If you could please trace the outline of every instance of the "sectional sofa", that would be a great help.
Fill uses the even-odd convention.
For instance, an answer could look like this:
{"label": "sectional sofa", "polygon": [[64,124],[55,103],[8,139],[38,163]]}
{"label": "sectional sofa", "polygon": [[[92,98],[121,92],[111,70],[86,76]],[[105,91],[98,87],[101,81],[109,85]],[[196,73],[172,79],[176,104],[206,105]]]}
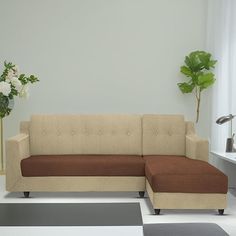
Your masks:
{"label": "sectional sofa", "polygon": [[221,215],[226,207],[227,183],[227,176],[208,163],[208,141],[200,138],[195,133],[193,123],[184,120],[183,115],[116,115],[33,115],[29,121],[21,122],[20,133],[6,141],[6,189],[10,192],[24,192],[25,197],[29,197],[29,192],[44,191],[137,191],[142,198],[147,190],[147,192],[156,214],[160,214],[160,209],[218,209]]}

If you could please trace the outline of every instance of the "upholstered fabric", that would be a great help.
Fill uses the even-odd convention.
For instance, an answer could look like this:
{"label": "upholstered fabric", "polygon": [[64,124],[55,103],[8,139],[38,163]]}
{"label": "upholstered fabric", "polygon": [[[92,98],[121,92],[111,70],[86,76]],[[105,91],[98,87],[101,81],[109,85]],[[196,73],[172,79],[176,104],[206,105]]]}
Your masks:
{"label": "upholstered fabric", "polygon": [[30,149],[32,155],[57,155],[68,154],[111,154],[140,155],[142,150],[141,141],[141,116],[137,115],[35,115],[31,117],[30,126]]}
{"label": "upholstered fabric", "polygon": [[195,132],[194,123],[191,121],[185,121],[185,123],[186,135],[191,135],[197,133]]}
{"label": "upholstered fabric", "polygon": [[191,193],[227,193],[228,183],[227,176],[220,171],[216,168],[209,164],[203,161],[195,160],[180,156],[145,156],[144,158],[146,162],[145,167],[145,173],[148,180],[154,192],[168,192]]}
{"label": "upholstered fabric", "polygon": [[37,176],[144,176],[144,159],[140,156],[114,155],[53,155],[48,156],[32,156],[21,161],[21,166],[22,176],[28,177]]}
{"label": "upholstered fabric", "polygon": [[185,155],[185,136],[186,130],[184,118],[182,115],[143,115],[143,155]]}
{"label": "upholstered fabric", "polygon": [[154,192],[151,187],[147,179],[146,181],[146,189],[149,197],[154,209],[225,209],[227,206],[227,194],[215,193],[182,193],[160,192]]}
{"label": "upholstered fabric", "polygon": [[195,133],[194,124],[193,122],[187,121],[186,122],[186,153],[185,155],[190,158],[193,159],[202,160],[208,162],[209,158],[209,144],[208,140],[204,139],[200,137]]}
{"label": "upholstered fabric", "polygon": [[186,156],[190,158],[195,159],[202,160],[208,162],[209,152],[209,145],[208,140],[200,138],[200,137],[195,134],[188,134],[190,135],[186,135]]}
{"label": "upholstered fabric", "polygon": [[7,153],[6,160],[6,188],[9,189],[13,188],[17,183],[21,177],[21,171],[20,164],[21,160],[30,156],[29,139],[29,135],[25,134],[19,134],[7,140],[6,145],[6,155]]}
{"label": "upholstered fabric", "polygon": [[21,121],[20,124],[20,133],[28,134],[29,136],[30,122],[31,121]]}
{"label": "upholstered fabric", "polygon": [[[220,192],[227,192],[227,177],[218,173],[213,167],[208,166],[206,162],[188,159],[188,157],[207,161],[208,153],[208,142],[196,136],[193,122],[184,122],[183,116],[175,115],[146,115],[142,116],[136,115],[36,115],[26,122],[21,122],[20,130],[21,134],[7,140],[6,145],[6,189],[11,192],[28,191],[48,191],[52,192],[67,191],[135,191],[147,191],[154,208],[165,209],[226,209],[226,193]],[[157,165],[156,155],[165,155]],[[156,156],[141,158],[140,154]],[[21,163],[23,175],[30,177],[21,176]],[[144,167],[144,159],[146,163],[146,171]],[[144,170],[148,179],[145,179]]]}
{"label": "upholstered fabric", "polygon": [[11,192],[34,191],[39,191],[44,192],[42,191],[53,192],[63,192],[68,191],[72,192],[83,191],[96,191],[100,192],[105,191],[145,191],[145,176],[62,176],[56,177],[58,176],[34,177],[24,177],[20,176],[17,180],[13,186],[7,186],[7,191]]}

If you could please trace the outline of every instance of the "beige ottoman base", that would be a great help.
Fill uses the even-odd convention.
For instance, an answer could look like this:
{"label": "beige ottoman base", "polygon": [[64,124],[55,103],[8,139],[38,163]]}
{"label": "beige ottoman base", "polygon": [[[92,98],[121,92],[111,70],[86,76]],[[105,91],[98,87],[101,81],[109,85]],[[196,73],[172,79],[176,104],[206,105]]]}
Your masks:
{"label": "beige ottoman base", "polygon": [[225,209],[227,205],[227,194],[213,193],[179,193],[163,192],[157,193],[159,192],[153,192],[153,191],[147,179],[146,180],[146,189],[154,209]]}

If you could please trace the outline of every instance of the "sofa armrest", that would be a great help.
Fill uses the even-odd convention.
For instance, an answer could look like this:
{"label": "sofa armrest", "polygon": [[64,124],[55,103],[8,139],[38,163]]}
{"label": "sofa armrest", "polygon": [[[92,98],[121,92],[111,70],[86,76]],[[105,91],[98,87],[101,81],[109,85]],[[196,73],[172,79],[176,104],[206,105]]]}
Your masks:
{"label": "sofa armrest", "polygon": [[11,138],[6,141],[6,188],[9,192],[13,186],[14,186],[18,179],[22,177],[20,164],[21,160],[30,156],[29,141],[29,135],[27,134],[23,134],[23,133],[15,136]]}
{"label": "sofa armrest", "polygon": [[196,159],[201,160],[208,162],[209,154],[209,145],[208,140],[200,138],[200,137],[195,134],[188,134],[190,135],[186,135],[186,156],[192,159]]}

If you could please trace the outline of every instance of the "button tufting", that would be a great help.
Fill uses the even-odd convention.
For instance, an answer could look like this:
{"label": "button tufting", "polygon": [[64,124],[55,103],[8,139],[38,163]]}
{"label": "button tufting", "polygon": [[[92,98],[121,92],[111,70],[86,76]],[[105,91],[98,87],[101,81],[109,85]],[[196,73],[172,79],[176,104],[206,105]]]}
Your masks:
{"label": "button tufting", "polygon": [[42,134],[45,135],[46,135],[46,130],[42,130]]}
{"label": "button tufting", "polygon": [[102,131],[100,129],[98,132],[98,135],[102,135]]}
{"label": "button tufting", "polygon": [[59,135],[60,137],[61,133],[58,129],[57,134],[58,137]]}
{"label": "button tufting", "polygon": [[129,136],[132,134],[128,131],[127,134]]}
{"label": "button tufting", "polygon": [[73,129],[71,132],[72,137],[73,136],[75,135],[75,131]]}

